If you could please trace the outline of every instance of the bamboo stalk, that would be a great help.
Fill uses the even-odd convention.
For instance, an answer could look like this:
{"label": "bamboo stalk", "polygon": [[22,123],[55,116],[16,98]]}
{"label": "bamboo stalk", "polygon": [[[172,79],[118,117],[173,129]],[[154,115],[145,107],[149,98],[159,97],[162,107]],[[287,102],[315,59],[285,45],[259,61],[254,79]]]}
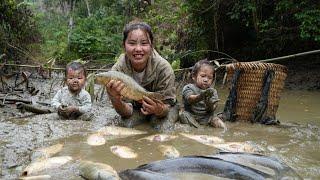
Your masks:
{"label": "bamboo stalk", "polygon": [[320,50],[312,50],[314,51],[309,51],[295,54],[284,56],[279,57],[275,58],[272,58],[263,60],[253,61],[254,62],[267,62],[281,60],[286,59],[293,58],[297,57],[302,56],[313,54],[320,53]]}

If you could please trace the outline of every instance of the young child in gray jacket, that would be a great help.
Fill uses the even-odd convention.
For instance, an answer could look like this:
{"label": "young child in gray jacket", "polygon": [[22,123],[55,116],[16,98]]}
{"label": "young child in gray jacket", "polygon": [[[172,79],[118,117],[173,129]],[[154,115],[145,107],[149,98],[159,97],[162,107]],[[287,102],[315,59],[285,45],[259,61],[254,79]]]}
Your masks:
{"label": "young child in gray jacket", "polygon": [[65,71],[65,81],[67,85],[58,91],[53,98],[51,104],[57,111],[60,118],[65,119],[72,119],[91,120],[90,118],[92,117],[91,110],[92,105],[91,101],[91,97],[89,93],[84,89],[84,87],[86,80],[86,71],[84,67],[81,63],[77,62],[72,62],[67,65]]}
{"label": "young child in gray jacket", "polygon": [[204,125],[210,125],[214,127],[220,127],[226,129],[225,123],[218,117],[214,116],[214,112],[217,107],[217,103],[219,100],[217,90],[212,87],[214,81],[215,73],[214,67],[210,63],[207,59],[201,60],[197,62],[194,66],[192,70],[192,77],[193,83],[185,85],[182,91],[182,95],[184,106],[184,110],[180,111],[179,115],[181,123],[188,123],[198,128],[199,124]]}

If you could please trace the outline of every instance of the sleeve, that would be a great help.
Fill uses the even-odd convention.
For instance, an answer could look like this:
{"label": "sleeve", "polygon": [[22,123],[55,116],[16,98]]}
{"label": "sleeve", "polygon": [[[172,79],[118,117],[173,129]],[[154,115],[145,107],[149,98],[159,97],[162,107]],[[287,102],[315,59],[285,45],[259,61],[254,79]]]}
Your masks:
{"label": "sleeve", "polygon": [[61,102],[62,90],[60,89],[55,95],[53,98],[51,102],[51,106],[56,110],[58,109],[61,104]]}
{"label": "sleeve", "polygon": [[84,94],[82,98],[81,97],[81,102],[82,102],[80,106],[79,105],[79,109],[80,113],[86,113],[90,112],[92,108],[92,104],[90,94],[86,91],[84,91]]}
{"label": "sleeve", "polygon": [[111,70],[114,71],[118,71],[123,72],[122,68],[123,68],[124,65],[125,67],[125,60],[126,62],[125,57],[125,55],[123,54],[121,54],[118,59],[116,63],[112,66]]}
{"label": "sleeve", "polygon": [[188,104],[188,99],[190,95],[194,95],[196,94],[192,88],[192,85],[190,84],[186,85],[183,87],[182,93],[182,97],[184,101],[184,102]]}
{"label": "sleeve", "polygon": [[175,77],[173,70],[168,62],[160,69],[160,71],[157,82],[157,87],[155,91],[159,93],[163,94],[168,97],[168,100],[171,101],[167,103],[171,104],[175,104],[176,100],[176,96]]}
{"label": "sleeve", "polygon": [[120,71],[120,67],[118,63],[116,63],[112,66],[111,70],[114,71]]}

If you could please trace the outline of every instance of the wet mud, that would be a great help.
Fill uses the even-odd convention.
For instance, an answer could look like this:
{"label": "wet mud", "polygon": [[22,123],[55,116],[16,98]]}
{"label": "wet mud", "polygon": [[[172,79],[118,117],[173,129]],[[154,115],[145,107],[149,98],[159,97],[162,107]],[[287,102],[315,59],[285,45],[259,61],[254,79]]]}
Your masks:
{"label": "wet mud", "polygon": [[[42,147],[46,147],[59,142],[65,138],[73,136],[84,136],[91,132],[107,125],[117,125],[119,121],[115,117],[116,113],[111,107],[107,100],[102,96],[103,100],[93,104],[94,113],[95,117],[93,121],[67,120],[61,120],[55,112],[47,114],[37,114],[29,112],[21,112],[17,107],[17,103],[9,102],[2,100],[0,110],[0,145],[1,179],[16,179],[20,174],[23,168],[31,162],[31,156],[34,150]],[[5,98],[18,99],[22,99],[33,102],[44,102],[49,104],[56,91],[63,86],[62,74],[54,74],[55,78],[49,79],[45,79],[36,76],[29,78],[29,88],[34,86],[39,92],[33,96],[23,84],[15,88],[20,88],[25,91],[19,94],[10,88],[9,85],[14,84],[14,79],[9,80],[6,82],[8,86],[5,90],[10,92]]]}
{"label": "wet mud", "polygon": [[[81,160],[88,160],[96,162],[107,163],[119,172],[129,168],[134,168],[140,165],[164,158],[156,147],[160,145],[172,145],[180,152],[180,156],[215,154],[216,149],[180,136],[167,142],[151,142],[138,140],[158,133],[146,125],[137,128],[141,130],[146,130],[149,134],[112,140],[107,140],[105,145],[94,147],[86,143],[87,137],[99,129],[108,125],[120,125],[121,123],[105,94],[98,94],[98,101],[94,101],[93,105],[94,117],[92,121],[67,120],[60,120],[56,113],[44,114],[37,115],[29,112],[21,112],[14,103],[0,101],[0,179],[17,179],[25,167],[32,162],[31,158],[34,151],[39,148],[46,147],[62,142],[65,146],[57,156],[73,156],[72,161],[58,168],[48,169],[34,175],[50,175],[52,179],[82,179],[79,170],[79,164]],[[320,147],[320,113],[318,112],[320,93],[291,91],[284,94],[280,103],[278,116],[284,127],[266,126],[258,124],[232,123],[227,123],[228,131],[224,131],[206,127],[195,128],[179,124],[175,126],[176,131],[173,135],[179,135],[179,132],[218,136],[228,142],[251,142],[262,148],[265,155],[277,157],[295,170],[304,178],[315,178],[320,177],[320,157],[318,151]],[[62,80],[63,74],[54,74],[55,78],[45,79],[35,76],[30,78],[30,85],[40,91],[34,95],[27,91],[18,95],[29,101],[49,103],[57,90],[63,86]],[[112,145],[123,145],[134,149],[139,153],[138,158],[130,160],[118,158],[109,151]],[[227,97],[226,90],[218,89],[219,95],[222,100],[219,104],[221,112]],[[6,98],[19,98],[14,92]],[[25,89],[23,84],[17,88]],[[97,93],[100,86],[96,86]]]}

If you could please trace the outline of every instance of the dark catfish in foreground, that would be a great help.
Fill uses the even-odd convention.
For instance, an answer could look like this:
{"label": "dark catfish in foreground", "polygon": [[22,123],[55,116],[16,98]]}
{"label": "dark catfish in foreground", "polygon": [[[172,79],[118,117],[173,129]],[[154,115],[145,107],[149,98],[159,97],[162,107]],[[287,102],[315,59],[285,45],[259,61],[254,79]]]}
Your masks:
{"label": "dark catfish in foreground", "polygon": [[245,153],[226,153],[225,152],[209,156],[187,156],[183,157],[152,162],[148,164],[142,165],[134,169],[130,169],[120,172],[119,176],[124,179],[129,179],[133,177],[137,180],[151,179],[161,177],[164,179],[171,179],[175,177],[174,174],[181,173],[199,173],[199,177],[204,174],[210,175],[217,177],[245,180],[255,179],[301,179],[296,172],[284,163],[274,158],[261,155]]}
{"label": "dark catfish in foreground", "polygon": [[[182,172],[189,173],[191,172],[196,173],[200,173],[214,175],[220,177],[229,178],[251,180],[249,179],[256,180],[270,178],[272,177],[265,173],[258,171],[254,169],[230,162],[217,158],[212,157],[198,156],[186,156],[186,157],[170,159],[162,160],[139,166],[133,171],[128,170],[120,172],[119,175],[121,179],[127,179],[138,171],[161,173],[166,176],[170,179],[170,173],[184,173]],[[133,176],[137,179],[149,179],[149,178],[141,176],[142,174],[141,172],[138,176]],[[136,178],[140,176],[141,178]]]}

